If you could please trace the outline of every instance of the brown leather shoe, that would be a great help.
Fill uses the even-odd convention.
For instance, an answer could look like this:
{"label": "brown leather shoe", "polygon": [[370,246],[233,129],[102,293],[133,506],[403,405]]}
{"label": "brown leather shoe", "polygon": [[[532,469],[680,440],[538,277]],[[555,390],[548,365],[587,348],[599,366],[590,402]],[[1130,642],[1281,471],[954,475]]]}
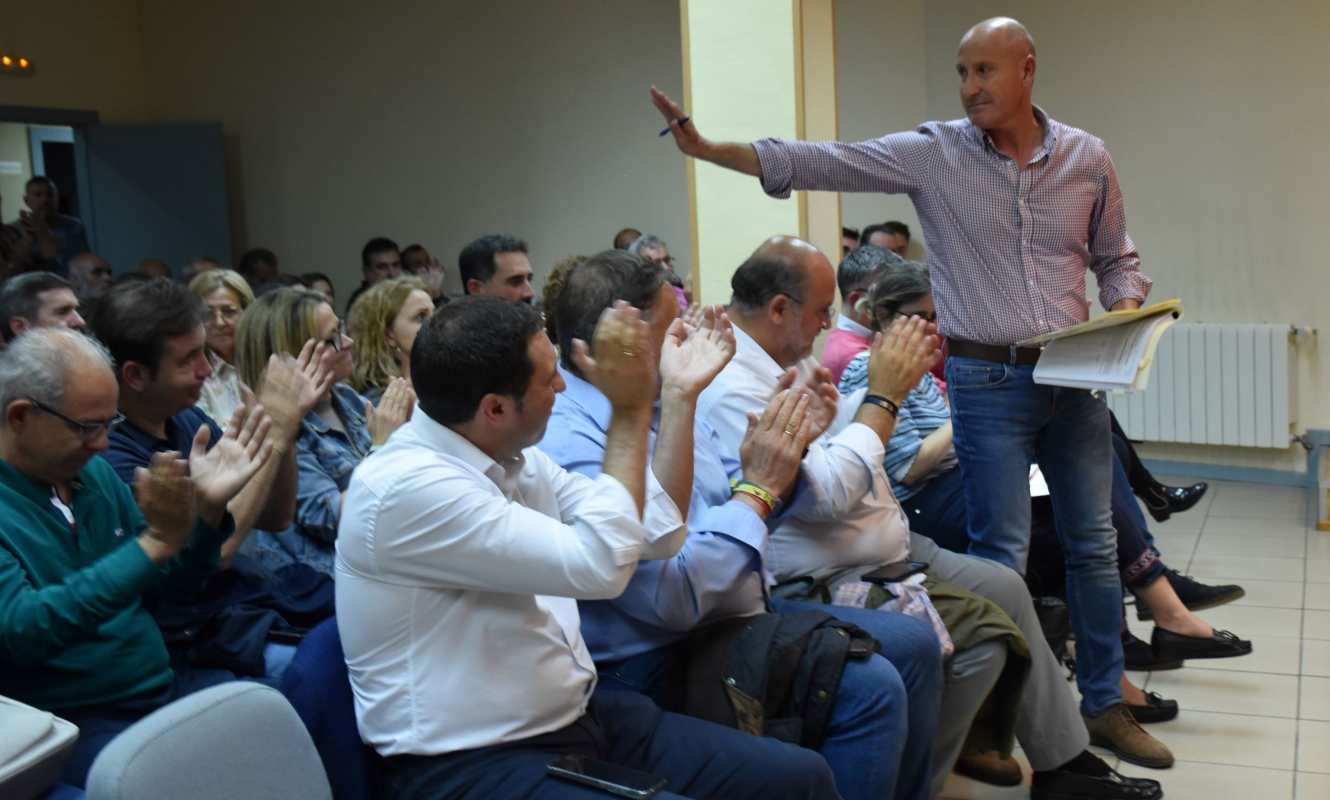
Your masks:
{"label": "brown leather shoe", "polygon": [[1165,769],[1173,766],[1174,756],[1166,746],[1143,729],[1124,704],[1118,703],[1106,709],[1097,716],[1083,715],[1091,739],[1091,743],[1111,750],[1125,761],[1149,768]]}
{"label": "brown leather shoe", "polygon": [[1013,757],[1004,757],[996,751],[983,751],[985,752],[964,753],[957,760],[954,771],[963,776],[984,783],[997,786],[1016,786],[1022,782],[1023,776],[1020,765]]}

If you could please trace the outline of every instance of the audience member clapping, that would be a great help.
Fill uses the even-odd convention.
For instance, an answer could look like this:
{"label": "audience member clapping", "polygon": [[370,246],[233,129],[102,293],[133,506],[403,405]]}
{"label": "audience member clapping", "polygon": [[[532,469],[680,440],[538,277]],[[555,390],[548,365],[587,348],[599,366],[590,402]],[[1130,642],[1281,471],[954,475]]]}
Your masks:
{"label": "audience member clapping", "polygon": [[281,289],[258,298],[242,317],[236,331],[236,363],[244,380],[261,386],[274,358],[304,357],[319,341],[330,355],[326,362],[329,377],[300,421],[296,447],[299,476],[293,524],[282,529],[257,529],[246,551],[274,570],[291,563],[303,563],[321,572],[330,573],[343,495],[353,470],[374,447],[382,444],[410,415],[415,398],[403,378],[392,379],[377,410],[342,382],[353,374],[352,339],[346,335],[344,325],[320,293],[302,289]]}
{"label": "audience member clapping", "polygon": [[479,238],[466,245],[458,256],[459,272],[465,293],[494,296],[516,302],[531,304],[534,299],[534,291],[531,284],[533,273],[529,259],[526,242],[509,235],[491,234]]}
{"label": "audience member clapping", "polygon": [[189,289],[205,303],[207,314],[205,325],[206,333],[207,355],[212,371],[205,381],[197,404],[198,408],[214,420],[224,424],[244,401],[239,374],[235,366],[235,325],[244,311],[255,299],[249,285],[239,273],[229,270],[215,269],[200,274],[189,283]]}
{"label": "audience member clapping", "polygon": [[381,282],[370,289],[358,300],[350,315],[348,327],[351,338],[355,341],[353,370],[350,379],[351,386],[376,405],[392,381],[403,377],[410,384],[410,358],[413,344],[420,326],[434,313],[434,305],[423,282],[415,277],[404,277]]}

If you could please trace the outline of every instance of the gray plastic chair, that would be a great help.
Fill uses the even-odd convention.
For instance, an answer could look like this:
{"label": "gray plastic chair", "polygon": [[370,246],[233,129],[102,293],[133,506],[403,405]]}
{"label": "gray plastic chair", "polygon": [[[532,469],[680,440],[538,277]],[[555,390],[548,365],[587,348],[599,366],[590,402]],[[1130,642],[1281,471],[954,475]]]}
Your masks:
{"label": "gray plastic chair", "polygon": [[290,704],[279,692],[261,684],[239,681],[199,691],[153,712],[116,737],[96,758],[89,773],[86,792],[89,800],[138,800],[142,798],[188,798],[192,800],[257,800],[297,798],[331,800],[332,794],[322,763],[306,729]]}
{"label": "gray plastic chair", "polygon": [[27,800],[39,796],[57,782],[64,764],[70,755],[78,737],[78,730],[74,725],[58,717],[9,698],[0,696],[0,796],[9,800]]}

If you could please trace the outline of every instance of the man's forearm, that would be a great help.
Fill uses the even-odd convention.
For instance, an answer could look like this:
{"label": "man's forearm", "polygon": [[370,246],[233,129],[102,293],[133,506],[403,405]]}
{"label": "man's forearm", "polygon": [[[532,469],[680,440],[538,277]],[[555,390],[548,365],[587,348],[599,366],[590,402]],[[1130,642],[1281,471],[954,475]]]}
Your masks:
{"label": "man's forearm", "polygon": [[853,421],[864,424],[874,431],[880,439],[885,448],[894,430],[896,423],[896,417],[885,409],[871,403],[864,403],[859,409]]}
{"label": "man's forearm", "polygon": [[663,398],[660,427],[656,439],[650,467],[657,480],[670,496],[685,522],[690,503],[693,474],[693,453],[694,418],[696,411],[696,398]]}
{"label": "man's forearm", "polygon": [[756,150],[751,144],[722,142],[723,143],[708,142],[703,151],[698,157],[722,167],[755,177],[761,177],[762,173],[759,159]]}
{"label": "man's forearm", "polygon": [[615,478],[628,490],[636,505],[639,515],[644,512],[647,460],[647,434],[650,425],[651,411],[650,405],[640,409],[615,410],[612,415],[606,439],[604,463],[602,472]]}
{"label": "man's forearm", "polygon": [[909,470],[902,480],[905,484],[912,485],[930,475],[933,470],[943,459],[952,448],[952,432],[949,424],[941,427],[934,431],[925,438],[916,454]]}

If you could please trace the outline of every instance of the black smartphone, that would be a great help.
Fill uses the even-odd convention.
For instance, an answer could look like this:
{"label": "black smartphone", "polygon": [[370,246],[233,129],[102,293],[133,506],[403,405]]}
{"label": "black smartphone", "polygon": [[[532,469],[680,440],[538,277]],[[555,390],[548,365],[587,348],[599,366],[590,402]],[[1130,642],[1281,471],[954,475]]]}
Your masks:
{"label": "black smartphone", "polygon": [[551,761],[547,767],[548,773],[555,777],[593,787],[617,796],[642,800],[653,796],[666,786],[667,780],[648,773],[581,755],[565,754]]}
{"label": "black smartphone", "polygon": [[902,581],[913,575],[926,571],[930,565],[926,562],[910,561],[901,561],[888,564],[861,576],[862,581],[872,583],[893,583]]}

